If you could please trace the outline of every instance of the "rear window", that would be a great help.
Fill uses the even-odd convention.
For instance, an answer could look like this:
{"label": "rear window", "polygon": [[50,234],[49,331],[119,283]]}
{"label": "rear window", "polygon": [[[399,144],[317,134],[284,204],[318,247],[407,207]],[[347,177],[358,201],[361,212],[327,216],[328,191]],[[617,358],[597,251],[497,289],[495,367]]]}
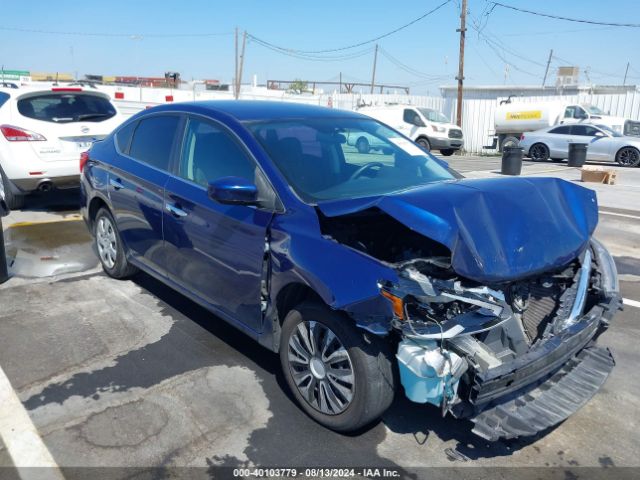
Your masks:
{"label": "rear window", "polygon": [[140,120],[133,136],[129,150],[129,156],[135,159],[162,170],[168,170],[170,161],[172,146],[180,118],[177,116],[161,115],[163,116],[154,116]]}
{"label": "rear window", "polygon": [[17,103],[18,110],[21,115],[33,119],[57,123],[84,122],[100,122],[116,116],[116,110],[108,99],[97,95],[74,93],[48,93],[19,99]]}

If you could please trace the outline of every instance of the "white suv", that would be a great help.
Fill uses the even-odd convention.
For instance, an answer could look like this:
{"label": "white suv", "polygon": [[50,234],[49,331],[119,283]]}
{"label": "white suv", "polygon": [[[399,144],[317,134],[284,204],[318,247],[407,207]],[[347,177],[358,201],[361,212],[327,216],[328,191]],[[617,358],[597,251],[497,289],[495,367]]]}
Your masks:
{"label": "white suv", "polygon": [[8,206],[13,209],[21,208],[26,194],[35,191],[47,191],[53,188],[69,188],[79,186],[79,154],[88,149],[94,141],[104,138],[124,119],[114,106],[107,94],[93,90],[86,90],[80,87],[53,87],[47,90],[28,88],[0,88],[0,173]]}

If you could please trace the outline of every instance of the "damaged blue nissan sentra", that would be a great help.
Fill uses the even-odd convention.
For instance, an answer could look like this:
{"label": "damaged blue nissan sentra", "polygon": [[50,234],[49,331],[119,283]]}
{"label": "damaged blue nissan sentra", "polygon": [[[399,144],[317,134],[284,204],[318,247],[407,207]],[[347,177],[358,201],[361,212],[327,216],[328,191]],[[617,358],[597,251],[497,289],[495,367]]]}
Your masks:
{"label": "damaged blue nissan sentra", "polygon": [[[473,420],[475,434],[489,440],[533,435],[561,422],[587,402],[602,386],[615,363],[610,351],[595,343],[621,305],[616,268],[607,250],[592,236],[599,216],[594,191],[554,178],[467,179],[393,129],[359,113],[281,102],[227,101],[164,105],[138,113],[80,157],[82,211],[106,274],[123,279],[143,270],[198,303],[281,356],[282,371],[293,394],[306,413],[323,425],[338,431],[352,431],[373,422],[385,412],[400,386],[411,401],[438,406],[442,413]],[[345,141],[360,136],[377,139],[375,149],[362,153]]]}

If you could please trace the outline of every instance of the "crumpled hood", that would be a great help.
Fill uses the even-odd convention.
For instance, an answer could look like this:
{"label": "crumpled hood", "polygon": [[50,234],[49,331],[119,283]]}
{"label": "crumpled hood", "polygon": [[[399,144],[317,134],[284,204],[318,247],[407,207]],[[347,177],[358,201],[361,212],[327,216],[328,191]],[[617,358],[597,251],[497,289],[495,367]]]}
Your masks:
{"label": "crumpled hood", "polygon": [[333,201],[317,205],[323,214],[330,217],[343,215],[376,207],[415,231],[448,247],[452,254],[452,267],[461,276],[483,283],[496,283],[516,280],[567,264],[585,249],[598,221],[597,200],[593,191],[563,180],[552,178],[495,178],[491,179],[468,179],[437,183],[387,196]]}

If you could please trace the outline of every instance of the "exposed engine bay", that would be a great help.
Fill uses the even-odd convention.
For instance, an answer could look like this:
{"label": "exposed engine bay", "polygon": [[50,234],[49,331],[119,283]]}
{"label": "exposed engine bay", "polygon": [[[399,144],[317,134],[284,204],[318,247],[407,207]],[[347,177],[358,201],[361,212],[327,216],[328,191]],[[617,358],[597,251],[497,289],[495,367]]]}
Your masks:
{"label": "exposed engine bay", "polygon": [[415,402],[433,404],[457,417],[471,418],[475,425],[474,432],[489,440],[530,435],[559,423],[585,403],[604,382],[615,362],[608,350],[595,345],[595,338],[605,330],[612,315],[621,306],[614,263],[606,250],[594,240],[576,257],[562,265],[532,276],[510,281],[485,284],[459,276],[451,266],[451,251],[444,245],[425,237],[375,207],[355,213],[331,218],[320,215],[321,228],[326,237],[360,251],[388,265],[397,273],[397,281],[379,281],[380,294],[390,302],[393,312],[391,336],[397,339],[397,357],[401,382],[408,398]]}

